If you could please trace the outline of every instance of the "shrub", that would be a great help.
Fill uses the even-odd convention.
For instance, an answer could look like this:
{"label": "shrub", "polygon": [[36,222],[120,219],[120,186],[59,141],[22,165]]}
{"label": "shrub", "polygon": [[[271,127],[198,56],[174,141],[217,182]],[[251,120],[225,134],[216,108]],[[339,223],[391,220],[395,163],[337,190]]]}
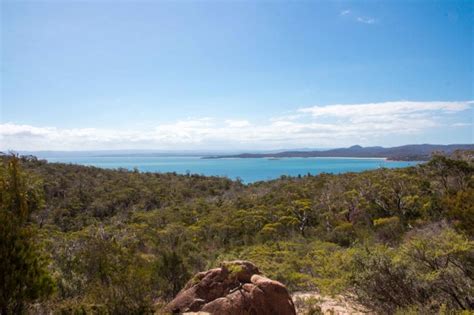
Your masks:
{"label": "shrub", "polygon": [[374,227],[376,231],[377,238],[380,242],[390,244],[394,244],[399,241],[403,230],[400,224],[400,220],[396,215],[391,217],[381,218],[374,220]]}
{"label": "shrub", "polygon": [[17,157],[12,156],[5,165],[0,165],[0,314],[7,314],[11,313],[20,314],[24,312],[28,304],[46,298],[54,292],[54,282],[46,270],[47,262],[37,247],[35,240],[35,229],[29,224],[30,213],[42,207],[42,197],[39,192],[39,184],[22,172]]}
{"label": "shrub", "polygon": [[474,282],[473,278],[474,266],[474,243],[446,227],[443,231],[421,230],[411,238],[402,243],[401,250],[395,250],[382,246],[358,251],[353,262],[353,270],[351,281],[360,302],[365,305],[382,313],[393,313],[400,309],[415,307],[429,308],[429,312],[436,312],[444,305],[451,310],[466,310],[474,307]]}

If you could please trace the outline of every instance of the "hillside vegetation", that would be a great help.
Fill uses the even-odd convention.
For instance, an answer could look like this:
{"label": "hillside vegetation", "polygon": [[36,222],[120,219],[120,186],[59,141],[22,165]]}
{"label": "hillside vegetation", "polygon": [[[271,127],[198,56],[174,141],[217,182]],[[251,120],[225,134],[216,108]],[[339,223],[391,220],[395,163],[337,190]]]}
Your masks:
{"label": "hillside vegetation", "polygon": [[264,274],[285,284],[290,291],[318,291],[326,295],[342,294],[381,314],[468,312],[474,308],[474,170],[473,152],[459,152],[449,157],[438,155],[425,164],[403,169],[385,169],[347,174],[289,177],[247,185],[224,178],[193,175],[161,174],[50,163],[31,157],[2,156],[0,167],[1,236],[0,241],[0,306],[3,314],[52,310],[62,314],[102,313],[107,314],[138,314],[156,311],[176,294],[194,273],[215,266],[222,260],[243,259],[253,261]]}

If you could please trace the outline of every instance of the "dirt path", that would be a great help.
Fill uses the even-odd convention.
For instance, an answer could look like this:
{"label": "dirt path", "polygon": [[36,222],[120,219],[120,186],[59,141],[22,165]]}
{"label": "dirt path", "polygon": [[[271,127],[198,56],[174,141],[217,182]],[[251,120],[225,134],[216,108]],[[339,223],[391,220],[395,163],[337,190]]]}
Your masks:
{"label": "dirt path", "polygon": [[296,292],[292,294],[292,298],[295,304],[297,310],[297,314],[308,314],[310,310],[314,310],[314,314],[347,315],[374,315],[375,313],[367,311],[365,308],[353,302],[348,300],[342,296],[331,297],[327,296],[323,296],[316,292]]}

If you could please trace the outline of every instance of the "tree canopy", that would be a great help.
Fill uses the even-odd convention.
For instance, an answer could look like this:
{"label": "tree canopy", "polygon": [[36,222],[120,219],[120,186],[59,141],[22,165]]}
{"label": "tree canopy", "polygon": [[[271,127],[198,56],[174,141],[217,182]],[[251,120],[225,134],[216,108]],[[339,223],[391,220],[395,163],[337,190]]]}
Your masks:
{"label": "tree canopy", "polygon": [[[389,314],[415,308],[421,312],[430,313],[442,310],[468,310],[474,308],[474,244],[474,168],[471,153],[458,153],[452,156],[435,156],[427,163],[403,169],[381,169],[359,173],[309,175],[288,177],[246,185],[226,178],[195,175],[145,173],[45,162],[32,157],[1,157],[1,224],[12,228],[2,230],[1,248],[10,246],[12,237],[24,240],[26,250],[20,251],[37,276],[12,283],[36,283],[33,293],[24,292],[7,301],[20,300],[23,307],[37,301],[44,307],[68,313],[96,310],[107,313],[147,313],[157,309],[174,295],[193,274],[228,259],[246,259],[254,262],[268,276],[284,283],[291,290],[316,290],[329,295],[346,294],[373,310]],[[4,249],[2,263],[5,278],[16,265],[12,252]],[[7,292],[4,286],[2,293],[3,304]],[[8,310],[18,306],[9,302]]]}

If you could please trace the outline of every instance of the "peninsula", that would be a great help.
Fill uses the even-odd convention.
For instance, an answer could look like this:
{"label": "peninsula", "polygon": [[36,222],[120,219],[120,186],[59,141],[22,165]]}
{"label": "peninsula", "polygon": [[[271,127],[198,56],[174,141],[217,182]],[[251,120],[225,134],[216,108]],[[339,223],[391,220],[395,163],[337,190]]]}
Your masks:
{"label": "peninsula", "polygon": [[418,145],[407,145],[387,148],[379,146],[365,147],[359,145],[355,145],[348,148],[340,148],[327,150],[301,151],[286,151],[274,153],[245,153],[233,155],[222,155],[206,156],[202,158],[209,159],[234,158],[278,158],[301,157],[305,158],[314,157],[337,157],[386,158],[390,160],[407,161],[422,161],[429,160],[432,154],[436,152],[441,152],[447,154],[451,154],[458,150],[474,150],[474,144],[468,144],[435,145],[429,144],[420,144]]}

